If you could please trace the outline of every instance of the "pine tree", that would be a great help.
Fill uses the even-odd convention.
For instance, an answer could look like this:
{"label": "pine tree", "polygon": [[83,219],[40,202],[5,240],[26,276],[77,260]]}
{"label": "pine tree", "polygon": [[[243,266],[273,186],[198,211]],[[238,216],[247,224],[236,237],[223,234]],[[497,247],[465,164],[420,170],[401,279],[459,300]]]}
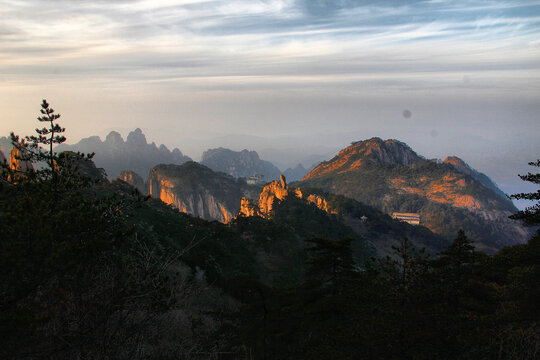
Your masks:
{"label": "pine tree", "polygon": [[65,191],[71,188],[79,188],[89,185],[90,179],[86,176],[80,176],[79,165],[93,158],[94,154],[66,153],[59,154],[54,151],[56,146],[65,142],[66,138],[62,134],[66,130],[56,122],[60,118],[61,114],[56,114],[54,110],[44,98],[40,110],[41,115],[36,119],[41,123],[47,123],[46,127],[35,129],[37,135],[21,137],[11,132],[11,140],[13,147],[19,151],[16,160],[26,163],[38,165],[44,162],[46,166],[35,169],[30,166],[22,172],[11,166],[4,165],[3,180],[13,183],[28,182],[49,182],[54,192]]}
{"label": "pine tree", "polygon": [[[525,226],[535,226],[540,225],[540,188],[537,192],[525,193],[521,193],[510,195],[509,198],[518,200],[523,199],[537,201],[534,205],[527,207],[525,210],[519,211],[515,214],[511,215],[510,218],[516,220],[521,220]],[[528,174],[524,175],[518,175],[522,180],[530,182],[535,184],[540,185],[540,173],[533,174],[529,172]],[[540,160],[536,160],[538,161],[528,163],[531,166],[540,167]]]}

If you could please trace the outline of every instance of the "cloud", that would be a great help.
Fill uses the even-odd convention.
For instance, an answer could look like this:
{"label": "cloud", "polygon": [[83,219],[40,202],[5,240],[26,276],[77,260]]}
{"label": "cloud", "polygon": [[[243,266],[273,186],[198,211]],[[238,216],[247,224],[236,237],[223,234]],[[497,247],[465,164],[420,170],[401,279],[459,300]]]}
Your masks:
{"label": "cloud", "polygon": [[495,2],[473,0],[466,3],[450,1],[394,1],[390,2],[343,0],[208,0],[70,1],[8,0],[0,4],[0,12],[4,20],[0,26],[0,63],[4,84],[31,83],[39,79],[52,79],[63,82],[118,83],[186,84],[186,92],[194,87],[221,91],[261,87],[309,89],[324,85],[348,91],[368,82],[374,91],[391,89],[461,89],[464,74],[474,79],[468,86],[487,91],[522,88],[528,96],[538,95],[538,87],[533,84],[540,74],[540,49],[537,45],[540,21],[540,5],[537,1]]}
{"label": "cloud", "polygon": [[[12,131],[31,133],[34,125],[21,120],[34,118],[33,106],[46,96],[65,115],[66,127],[81,137],[112,129],[140,127],[147,129],[163,128],[171,147],[180,146],[179,136],[189,137],[189,130],[248,133],[267,136],[276,133],[321,134],[317,139],[328,142],[328,133],[337,130],[344,134],[335,145],[376,135],[403,139],[428,156],[438,156],[439,149],[462,149],[464,159],[475,154],[479,164],[488,154],[513,153],[526,164],[525,151],[512,149],[516,139],[537,151],[538,118],[540,91],[540,1],[436,0],[397,1],[351,0],[2,0],[0,9],[0,104],[6,111],[0,123],[0,135]],[[479,144],[463,135],[480,134],[488,140]],[[403,109],[409,109],[414,115],[403,125]],[[511,168],[510,161],[503,160],[504,168]]]}

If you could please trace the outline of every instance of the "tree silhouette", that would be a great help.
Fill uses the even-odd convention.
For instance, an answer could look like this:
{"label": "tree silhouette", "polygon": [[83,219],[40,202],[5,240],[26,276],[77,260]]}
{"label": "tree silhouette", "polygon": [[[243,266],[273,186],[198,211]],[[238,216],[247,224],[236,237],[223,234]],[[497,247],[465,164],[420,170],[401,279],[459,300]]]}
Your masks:
{"label": "tree silhouette", "polygon": [[54,110],[44,98],[40,110],[41,115],[36,119],[42,123],[48,123],[45,127],[35,129],[36,135],[26,136],[22,138],[12,132],[10,135],[12,144],[17,151],[15,160],[30,164],[46,163],[44,167],[40,167],[36,170],[30,166],[21,171],[4,163],[3,179],[12,183],[24,181],[34,181],[47,182],[52,179],[53,191],[64,191],[68,188],[87,186],[90,179],[86,176],[80,176],[79,165],[93,158],[94,154],[70,153],[59,154],[54,151],[54,147],[65,142],[66,138],[62,134],[66,129],[55,122],[60,118],[61,114],[56,114]]}
{"label": "tree silhouette", "polygon": [[[540,225],[540,189],[536,192],[526,193],[521,193],[510,195],[509,198],[518,200],[523,199],[537,201],[537,203],[533,205],[528,207],[524,210],[519,211],[515,214],[511,215],[510,218],[516,220],[521,220],[525,226],[535,226]],[[530,172],[524,175],[518,175],[522,180],[530,182],[535,184],[540,185],[540,173],[534,174]],[[540,160],[535,161],[527,163],[531,166],[540,167]]]}

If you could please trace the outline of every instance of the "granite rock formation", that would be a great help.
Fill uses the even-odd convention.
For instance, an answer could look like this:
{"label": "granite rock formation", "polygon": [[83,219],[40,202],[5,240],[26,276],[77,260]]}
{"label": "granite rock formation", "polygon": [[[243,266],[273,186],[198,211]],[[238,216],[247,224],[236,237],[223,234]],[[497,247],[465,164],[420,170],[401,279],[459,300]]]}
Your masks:
{"label": "granite rock formation", "polygon": [[305,198],[301,189],[288,187],[285,176],[281,173],[280,180],[275,180],[265,185],[259,196],[258,203],[254,204],[246,198],[242,198],[240,210],[238,216],[242,216],[246,217],[255,216],[263,217],[267,218],[271,216],[271,213],[276,203],[282,201],[291,195],[313,204],[325,212],[335,214],[337,212],[329,207],[328,203],[324,197],[316,194],[310,194]]}
{"label": "granite rock formation", "polygon": [[243,184],[224,174],[217,173],[205,166],[195,162],[188,162],[181,165],[157,165],[150,172],[148,182],[150,195],[186,213],[209,220],[215,220],[225,223],[230,222],[240,209],[241,199],[245,194]]}

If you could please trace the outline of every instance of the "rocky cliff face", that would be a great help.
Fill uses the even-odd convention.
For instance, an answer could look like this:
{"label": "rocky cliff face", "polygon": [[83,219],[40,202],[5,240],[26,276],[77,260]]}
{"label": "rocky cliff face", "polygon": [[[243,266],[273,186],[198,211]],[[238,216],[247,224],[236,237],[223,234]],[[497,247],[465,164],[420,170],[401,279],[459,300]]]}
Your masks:
{"label": "rocky cliff face", "polygon": [[488,251],[494,251],[504,246],[522,242],[527,239],[528,233],[517,223],[506,219],[509,215],[517,210],[510,201],[500,195],[501,191],[496,192],[491,186],[480,180],[476,171],[457,158],[449,158],[443,163],[426,160],[417,154],[405,144],[396,140],[383,140],[376,138],[354,143],[343,150],[332,160],[322,163],[305,176],[300,185],[308,187],[320,188],[326,191],[345,196],[376,207],[389,214],[393,212],[405,212],[420,213],[421,223],[434,231],[450,238],[461,228],[477,239],[480,247]]}
{"label": "rocky cliff face", "polygon": [[245,149],[238,152],[223,148],[211,149],[204,152],[202,156],[201,163],[215,171],[223,172],[234,177],[243,177],[248,178],[256,174],[260,174],[264,175],[264,180],[269,181],[275,179],[279,179],[280,174],[280,170],[268,161],[261,160],[256,151],[249,151]]}
{"label": "rocky cliff face", "polygon": [[145,195],[148,194],[148,187],[141,176],[136,173],[132,171],[128,171],[124,170],[119,174],[117,178],[129,184],[139,190],[140,193]]}
{"label": "rocky cliff face", "polygon": [[79,143],[72,145],[67,145],[63,144],[58,147],[58,151],[68,150],[89,153],[95,152],[94,161],[98,167],[104,168],[108,177],[112,179],[117,178],[121,171],[126,170],[132,171],[146,177],[151,168],[159,164],[177,164],[179,165],[191,160],[189,157],[183,155],[180,150],[175,148],[172,152],[163,145],[158,147],[155,143],[148,143],[141,129],[136,129],[129,133],[125,142],[119,132],[111,131],[103,142],[98,136],[93,136],[83,139]]}
{"label": "rocky cliff face", "polygon": [[6,159],[4,154],[0,149],[0,164],[5,164],[7,163],[7,159]]}
{"label": "rocky cliff face", "polygon": [[225,223],[230,222],[235,214],[237,214],[240,208],[241,200],[245,193],[241,183],[236,182],[233,178],[215,172],[203,165],[193,162],[188,162],[182,165],[158,165],[151,170],[149,176],[149,192],[152,197],[160,199],[164,202],[177,208],[183,212],[209,220],[215,220]]}

